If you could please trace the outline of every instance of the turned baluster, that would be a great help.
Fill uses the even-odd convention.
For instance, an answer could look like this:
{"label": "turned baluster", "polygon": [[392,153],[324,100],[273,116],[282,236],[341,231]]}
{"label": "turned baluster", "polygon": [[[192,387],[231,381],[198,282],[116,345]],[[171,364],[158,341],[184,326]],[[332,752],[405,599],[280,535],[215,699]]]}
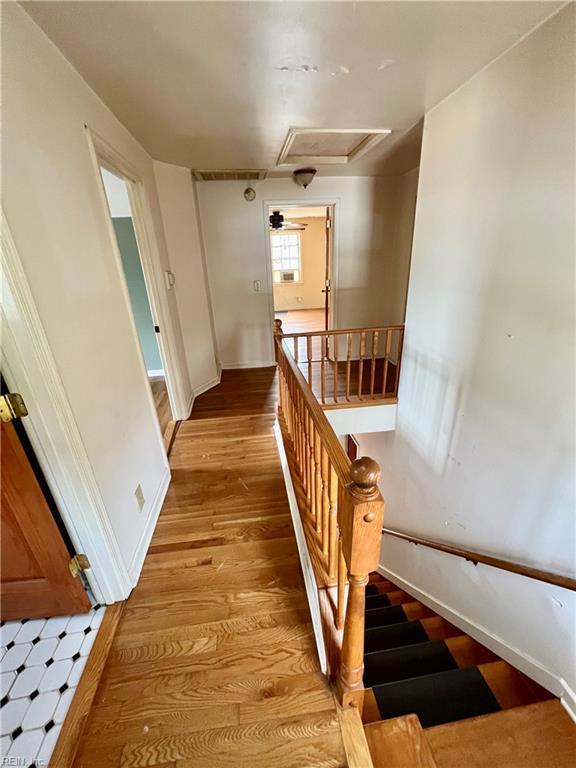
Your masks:
{"label": "turned baluster", "polygon": [[343,554],[343,550],[341,537],[338,537],[337,549],[338,565],[337,599],[336,627],[339,631],[344,627],[345,619],[345,594],[347,579],[347,572],[345,559]]}
{"label": "turned baluster", "polygon": [[363,366],[366,343],[366,334],[363,330],[360,335],[359,348],[358,378],[358,398],[362,401],[362,386],[363,374],[364,364]]}
{"label": "turned baluster", "polygon": [[329,493],[328,489],[329,479],[329,458],[326,450],[323,445],[321,448],[321,481],[322,495],[321,510],[322,532],[322,549],[324,557],[328,559],[329,549]]}
{"label": "turned baluster", "polygon": [[330,463],[329,470],[328,497],[329,497],[329,509],[328,513],[329,519],[329,540],[328,563],[328,572],[331,583],[335,580],[337,575],[338,561],[338,539],[337,518],[338,496],[338,478],[336,472]]}
{"label": "turned baluster", "polygon": [[385,344],[384,362],[383,371],[383,384],[382,393],[383,397],[386,397],[387,391],[387,381],[389,362],[389,358],[391,349],[392,337],[392,332],[388,330],[386,331]]}
{"label": "turned baluster", "polygon": [[363,457],[353,462],[350,468],[351,481],[347,488],[345,508],[339,512],[343,555],[348,569],[348,593],[339,679],[339,685],[345,701],[346,694],[362,688],[363,669],[365,609],[365,589],[369,579],[369,573],[377,567],[379,558],[384,508],[384,504],[377,485],[380,474],[380,468],[377,462],[367,457]]}
{"label": "turned baluster", "polygon": [[322,453],[320,433],[315,428],[314,432],[315,436],[314,445],[315,494],[314,498],[315,510],[316,532],[319,538],[322,538],[323,528],[322,486],[321,465],[321,453]]}
{"label": "turned baluster", "polygon": [[352,336],[349,332],[346,335],[346,373],[345,394],[346,400],[349,401],[350,399],[350,389],[351,367],[352,343]]}
{"label": "turned baluster", "polygon": [[377,330],[372,333],[371,360],[371,368],[370,391],[370,397],[374,398],[375,377],[376,371],[376,358],[378,346],[379,334]]}

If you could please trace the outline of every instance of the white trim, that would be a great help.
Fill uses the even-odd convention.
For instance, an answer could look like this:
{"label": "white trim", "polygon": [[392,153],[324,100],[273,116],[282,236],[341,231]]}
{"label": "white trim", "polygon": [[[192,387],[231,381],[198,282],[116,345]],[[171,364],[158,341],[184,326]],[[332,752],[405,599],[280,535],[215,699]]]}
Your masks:
{"label": "white trim", "polygon": [[313,628],[321,669],[324,674],[328,673],[326,650],[323,634],[318,590],[306,541],[296,497],[289,468],[279,423],[276,418],[274,425],[274,433],[285,483],[288,500],[304,579]]}
{"label": "white trim", "polygon": [[148,370],[147,368],[147,373],[149,377],[162,377],[166,374],[165,373],[163,369],[156,369]]}
{"label": "white trim", "polygon": [[[317,164],[321,165],[348,164],[363,156],[392,133],[391,129],[371,128],[352,128],[348,129],[338,128],[322,128],[290,127],[276,163],[277,167],[304,164]],[[297,136],[309,134],[367,134],[347,155],[290,155],[290,150]]]}
{"label": "white trim", "polygon": [[273,359],[266,361],[256,360],[241,362],[232,362],[230,363],[222,362],[221,366],[221,370],[229,370],[242,369],[259,368],[272,367],[276,366],[276,361]]}
{"label": "white trim", "polygon": [[2,341],[3,369],[8,385],[23,395],[29,411],[23,423],[56,502],[63,522],[77,552],[86,553],[92,565],[86,576],[98,600],[106,604],[125,599],[130,592],[131,584],[97,481],[33,299],[25,273],[5,216],[2,211],[2,273],[3,295],[2,311],[3,329]]}
{"label": "white trim", "polygon": [[206,382],[194,388],[194,393],[195,397],[197,397],[220,383],[221,379],[220,372],[217,376]]}
{"label": "white trim", "polygon": [[[99,166],[105,167],[111,172],[122,177],[126,182],[136,239],[146,287],[154,324],[160,326],[160,332],[157,336],[158,347],[161,356],[171,410],[174,420],[182,418],[185,413],[188,387],[184,387],[183,374],[178,359],[176,339],[168,304],[164,279],[164,269],[160,261],[155,234],[151,221],[151,213],[144,184],[135,169],[116,149],[85,124],[85,130],[95,177],[110,237],[111,247],[116,259],[118,271],[142,365],[143,373],[147,375],[134,318],[121,259]],[[163,446],[162,436],[158,430],[159,439]],[[150,401],[153,409],[152,395]]]}
{"label": "white trim", "polygon": [[137,584],[140,574],[156,525],[170,482],[171,476],[169,467],[166,467],[155,496],[150,506],[150,510],[146,524],[133,556],[129,569],[132,587]]}
{"label": "white trim", "polygon": [[562,703],[571,716],[576,720],[576,695],[568,686],[564,680],[544,667],[535,659],[508,645],[505,640],[495,635],[486,627],[475,622],[405,579],[395,572],[379,563],[378,572],[455,625],[476,640],[484,645],[545,688],[558,696],[562,697]]}
{"label": "white trim", "polygon": [[560,696],[561,703],[574,722],[576,722],[576,693],[571,689],[563,678],[561,678],[560,682],[562,689],[562,693]]}
{"label": "white trim", "polygon": [[185,420],[186,420],[190,417],[196,397],[197,397],[220,383],[221,378],[219,371],[218,376],[194,388],[187,403]]}

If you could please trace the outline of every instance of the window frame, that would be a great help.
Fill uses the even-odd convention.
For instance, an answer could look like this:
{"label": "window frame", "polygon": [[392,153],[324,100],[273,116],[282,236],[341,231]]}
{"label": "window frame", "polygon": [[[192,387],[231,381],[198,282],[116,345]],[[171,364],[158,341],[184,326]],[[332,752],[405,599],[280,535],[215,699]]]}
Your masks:
{"label": "window frame", "polygon": [[[285,230],[283,231],[270,232],[271,265],[272,273],[272,283],[274,288],[281,286],[299,285],[303,283],[303,270],[302,247],[302,232],[299,230]],[[298,268],[289,268],[275,269],[273,260],[274,256],[273,240],[277,237],[287,236],[288,235],[294,235],[297,237],[298,255]],[[277,283],[274,278],[276,273],[289,272],[292,271],[299,273],[299,279],[294,281],[286,282],[279,280]]]}

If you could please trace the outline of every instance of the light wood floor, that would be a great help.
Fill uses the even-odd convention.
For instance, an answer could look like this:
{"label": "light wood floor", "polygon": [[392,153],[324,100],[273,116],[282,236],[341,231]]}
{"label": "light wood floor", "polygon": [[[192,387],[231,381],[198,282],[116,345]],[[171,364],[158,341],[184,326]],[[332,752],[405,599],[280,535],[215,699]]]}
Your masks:
{"label": "light wood floor", "polygon": [[275,317],[282,320],[283,333],[301,333],[317,331],[321,331],[325,329],[325,319],[324,309],[312,309],[310,310],[288,310],[287,312],[279,311],[275,311]]}
{"label": "light wood floor", "polygon": [[164,435],[172,418],[172,416],[165,379],[162,375],[155,377],[149,377],[149,381],[153,396],[156,411],[162,435]]}
{"label": "light wood floor", "polygon": [[346,765],[334,698],[319,669],[281,470],[272,432],[276,394],[275,369],[260,369],[253,371],[224,371],[220,386],[197,398],[191,419],[181,425],[170,457],[174,477],[140,579],[124,611],[75,762],[76,768],[155,766],[162,768],[336,768]]}

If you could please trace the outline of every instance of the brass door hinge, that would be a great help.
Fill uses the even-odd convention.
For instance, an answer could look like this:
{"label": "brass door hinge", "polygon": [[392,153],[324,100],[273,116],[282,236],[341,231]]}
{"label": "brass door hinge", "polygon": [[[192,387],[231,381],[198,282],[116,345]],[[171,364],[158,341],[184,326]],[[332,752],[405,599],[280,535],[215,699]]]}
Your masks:
{"label": "brass door hinge", "polygon": [[76,554],[69,562],[69,568],[71,573],[73,577],[77,577],[80,571],[84,571],[91,568],[91,566],[87,556],[84,554]]}
{"label": "brass door hinge", "polygon": [[0,396],[0,418],[2,422],[9,422],[15,419],[21,418],[28,415],[27,408],[21,395],[17,393],[7,393],[7,394]]}

